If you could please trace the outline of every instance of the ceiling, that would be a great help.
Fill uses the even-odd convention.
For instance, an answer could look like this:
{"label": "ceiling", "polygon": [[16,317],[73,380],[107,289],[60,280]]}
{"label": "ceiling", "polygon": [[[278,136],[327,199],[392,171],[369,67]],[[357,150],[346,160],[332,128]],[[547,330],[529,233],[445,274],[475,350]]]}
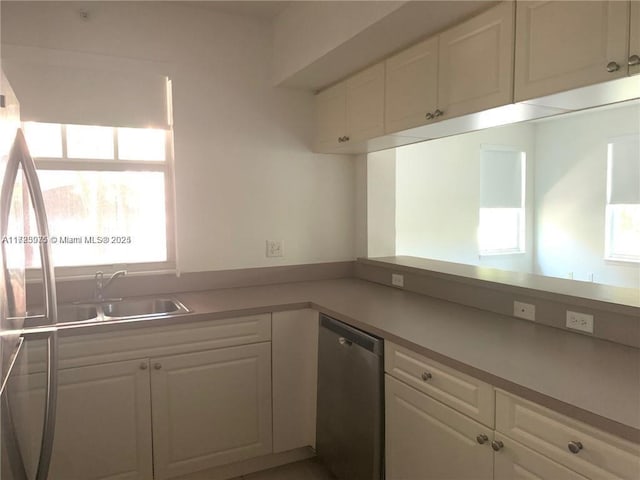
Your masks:
{"label": "ceiling", "polygon": [[225,1],[211,0],[202,0],[198,1],[192,1],[184,2],[194,6],[212,10],[229,14],[259,18],[267,21],[271,21],[292,2],[288,1],[264,0],[260,1],[246,0]]}

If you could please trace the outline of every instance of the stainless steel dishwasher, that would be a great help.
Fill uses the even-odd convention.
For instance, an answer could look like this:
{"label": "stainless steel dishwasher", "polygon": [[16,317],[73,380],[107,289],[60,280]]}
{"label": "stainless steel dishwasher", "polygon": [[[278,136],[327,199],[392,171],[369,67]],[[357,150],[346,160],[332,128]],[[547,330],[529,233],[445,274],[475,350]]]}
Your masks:
{"label": "stainless steel dishwasher", "polygon": [[383,340],[346,324],[321,314],[319,331],[316,448],[318,457],[339,480],[379,480],[383,478],[384,415],[383,368]]}

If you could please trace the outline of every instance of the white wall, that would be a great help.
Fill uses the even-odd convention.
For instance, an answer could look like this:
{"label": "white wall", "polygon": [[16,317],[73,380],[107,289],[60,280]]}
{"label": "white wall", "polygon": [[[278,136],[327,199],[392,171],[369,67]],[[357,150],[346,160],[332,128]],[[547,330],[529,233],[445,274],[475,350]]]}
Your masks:
{"label": "white wall", "polygon": [[[345,156],[312,154],[309,149],[312,135],[312,94],[271,88],[272,31],[269,25],[258,20],[218,13],[193,5],[181,5],[174,2],[2,2],[2,43],[90,53],[152,61],[168,72],[173,82],[178,250],[179,267],[183,272],[347,260],[354,258],[354,194],[355,171],[353,159]],[[265,239],[283,240],[285,257],[265,258]],[[80,5],[89,11],[89,21],[81,21],[78,12]]]}
{"label": "white wall", "polygon": [[[531,207],[533,198],[533,178],[534,126],[525,124],[500,127],[397,148],[396,193],[396,228],[397,254],[415,256],[473,265],[480,265],[525,272],[531,272],[533,256]],[[513,146],[521,149],[527,153],[527,175],[526,203],[527,235],[525,241],[526,254],[490,256],[478,257],[477,230],[479,219],[480,181],[480,152],[482,144]]]}
{"label": "white wall", "polygon": [[593,274],[593,282],[636,288],[640,288],[640,264],[604,261],[605,216],[607,165],[607,141],[611,137],[634,133],[638,134],[640,130],[640,106],[635,105],[539,122],[536,126],[536,226],[538,248],[534,273],[566,279],[571,273],[575,280],[590,281]]}
{"label": "white wall", "polygon": [[396,241],[396,161],[397,149],[390,149],[385,151],[375,152],[367,155],[367,236],[368,240],[367,247],[367,256],[372,257],[394,256],[397,250]]}

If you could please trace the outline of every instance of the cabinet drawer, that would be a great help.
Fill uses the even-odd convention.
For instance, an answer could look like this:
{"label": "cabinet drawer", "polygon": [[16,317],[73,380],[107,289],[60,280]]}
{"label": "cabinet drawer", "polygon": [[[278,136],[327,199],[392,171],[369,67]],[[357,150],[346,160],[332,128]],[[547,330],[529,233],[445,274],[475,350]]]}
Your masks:
{"label": "cabinet drawer", "polygon": [[509,438],[498,433],[495,433],[495,440],[501,442],[504,446],[501,450],[496,453],[494,459],[494,480],[532,480],[536,479],[561,480],[587,480],[585,477],[542,455]]}
{"label": "cabinet drawer", "polygon": [[[154,356],[198,351],[267,341],[271,339],[271,313],[224,319],[217,319],[160,326],[153,326],[153,320],[138,328],[126,328],[110,332],[83,334],[61,337],[60,342],[60,367],[65,368]],[[29,368],[31,372],[46,371],[46,341],[32,342],[29,352]]]}
{"label": "cabinet drawer", "polygon": [[[497,389],[496,394],[496,430],[553,459],[573,470],[589,478],[600,479],[640,479],[640,446],[601,431],[543,407]],[[580,443],[583,447],[574,454],[569,449],[570,442]]]}
{"label": "cabinet drawer", "polygon": [[494,424],[494,390],[491,385],[455,370],[402,347],[387,341],[385,345],[385,371],[400,380],[424,392],[476,420],[492,428]]}

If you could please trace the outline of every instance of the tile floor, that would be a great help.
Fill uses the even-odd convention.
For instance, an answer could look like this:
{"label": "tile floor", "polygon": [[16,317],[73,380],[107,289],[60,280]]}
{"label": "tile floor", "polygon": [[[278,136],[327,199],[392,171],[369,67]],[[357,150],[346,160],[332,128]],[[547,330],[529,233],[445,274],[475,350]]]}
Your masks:
{"label": "tile floor", "polygon": [[258,472],[238,477],[232,480],[334,480],[334,477],[320,464],[314,459],[310,459]]}

